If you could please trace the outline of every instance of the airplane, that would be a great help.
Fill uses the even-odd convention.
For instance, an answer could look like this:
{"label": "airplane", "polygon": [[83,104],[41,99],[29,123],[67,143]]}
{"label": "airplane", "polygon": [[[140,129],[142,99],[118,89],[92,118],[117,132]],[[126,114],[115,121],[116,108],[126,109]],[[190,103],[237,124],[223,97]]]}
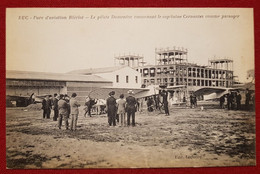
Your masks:
{"label": "airplane", "polygon": [[248,90],[252,92],[255,91],[255,85],[252,83],[247,83],[243,84],[239,84],[233,85],[234,86],[229,88],[221,87],[204,87],[199,89],[195,91],[194,92],[193,94],[197,96],[204,96],[204,100],[216,100],[220,98],[220,97],[229,93],[230,92],[235,92],[239,91],[246,92],[244,91]]}
{"label": "airplane", "polygon": [[220,98],[222,96],[228,94],[231,90],[231,92],[234,91],[242,90],[242,88],[232,88],[216,87],[203,87],[205,88],[201,88],[193,92],[194,95],[199,96],[204,96],[204,100],[210,100],[210,99],[212,100]]}
{"label": "airplane", "polygon": [[50,94],[44,94],[42,95],[35,95],[35,100],[36,101],[32,102],[32,95],[6,95],[6,104],[7,108],[9,106],[25,107],[31,104],[36,103],[42,103],[42,100],[48,95]]}

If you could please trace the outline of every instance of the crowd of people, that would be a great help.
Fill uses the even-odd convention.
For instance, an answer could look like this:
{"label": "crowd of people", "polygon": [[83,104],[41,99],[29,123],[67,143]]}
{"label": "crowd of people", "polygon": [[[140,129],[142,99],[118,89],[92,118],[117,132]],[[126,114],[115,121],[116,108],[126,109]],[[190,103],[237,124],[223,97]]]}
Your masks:
{"label": "crowd of people", "polygon": [[70,115],[71,117],[71,124],[70,129],[75,132],[78,118],[79,110],[80,105],[76,98],[77,94],[75,93],[72,94],[71,97],[70,96],[61,94],[59,95],[55,93],[53,97],[52,99],[49,97],[52,97],[51,95],[47,95],[43,100],[42,103],[43,115],[43,119],[50,119],[51,109],[55,110],[54,111],[53,121],[58,121],[58,128],[61,129],[62,123],[62,121],[64,121],[66,130],[67,129],[69,129],[69,122],[68,122]]}
{"label": "crowd of people", "polygon": [[[135,126],[135,113],[140,110],[140,104],[139,100],[134,97],[134,93],[131,89],[127,92],[129,96],[125,98],[124,94],[120,95],[119,99],[115,99],[115,91],[111,91],[108,98],[104,101],[102,105],[98,104],[96,110],[97,108],[97,114],[102,112],[107,113],[109,126],[116,126],[117,122],[121,126]],[[51,110],[52,108],[54,112],[53,121],[58,121],[58,126],[60,130],[64,120],[66,130],[69,129],[69,125],[68,120],[71,115],[71,121],[70,128],[72,131],[76,130],[80,104],[76,97],[77,93],[73,93],[70,98],[68,95],[59,94],[54,94],[54,96],[48,95],[42,100],[43,118],[50,119]],[[159,95],[155,95],[146,97],[147,107],[148,112],[151,112],[155,109],[161,109],[163,108],[166,115],[170,115],[168,105],[168,93],[165,89],[159,92]],[[239,91],[230,91],[229,93],[220,97],[220,108],[224,109],[226,106],[228,110],[241,110],[241,95]],[[91,113],[94,106],[98,103],[100,103],[99,99],[94,99],[88,96],[85,101],[84,114],[84,118],[88,114],[89,117],[92,117]],[[250,110],[250,105],[253,103],[254,106],[254,95],[247,89],[245,97],[246,97],[245,104],[245,110]],[[197,106],[197,98],[194,94],[190,94],[190,107],[193,108]],[[161,98],[162,101],[160,101],[160,96]],[[102,107],[100,106],[105,105]]]}
{"label": "crowd of people", "polygon": [[109,94],[109,96],[106,101],[106,109],[108,117],[108,120],[109,126],[116,126],[116,122],[120,122],[120,126],[130,126],[130,121],[132,126],[135,126],[135,113],[137,110],[138,105],[137,102],[136,98],[132,95],[134,95],[134,92],[131,90],[129,90],[128,93],[129,96],[124,99],[124,94],[121,94],[119,99],[117,101],[114,96],[116,92],[112,91]]}
{"label": "crowd of people", "polygon": [[[65,125],[65,128],[74,131],[76,130],[80,104],[76,97],[78,94],[74,93],[70,96],[61,94],[59,95],[55,93],[54,96],[48,95],[43,99],[42,103],[43,115],[43,119],[50,119],[51,111],[52,108],[54,112],[53,121],[58,121],[58,128],[61,129],[63,121]],[[114,96],[116,91],[111,91],[106,101],[106,106],[102,109],[99,105],[99,113],[104,109],[107,114],[108,118],[108,122],[109,126],[116,126],[116,123],[120,123],[120,126],[130,126],[130,124],[135,127],[135,113],[138,109],[138,100],[134,97],[134,93],[131,89],[128,92],[128,97],[124,98],[124,94],[121,94],[117,101]],[[98,100],[92,98],[88,96],[86,99],[84,110],[84,118],[88,114],[91,118],[91,113],[93,106],[97,104]],[[69,119],[71,115],[71,122],[69,127]]]}
{"label": "crowd of people", "polygon": [[[240,91],[229,91],[229,93],[224,95],[220,97],[220,108],[222,109],[227,108],[229,110],[242,110],[241,103],[242,97],[240,93]],[[251,93],[247,88],[245,96],[245,106],[244,110],[250,110],[250,105],[252,104],[254,109],[254,104],[255,98],[254,100],[254,95],[252,95],[252,91]]]}

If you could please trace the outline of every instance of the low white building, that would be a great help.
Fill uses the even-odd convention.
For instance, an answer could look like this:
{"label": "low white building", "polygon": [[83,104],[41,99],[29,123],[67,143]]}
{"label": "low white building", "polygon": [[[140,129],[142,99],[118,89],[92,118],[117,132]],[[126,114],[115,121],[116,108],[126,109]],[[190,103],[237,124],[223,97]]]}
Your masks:
{"label": "low white building", "polygon": [[141,88],[141,75],[139,72],[132,68],[128,66],[116,66],[114,67],[99,68],[91,69],[87,69],[77,70],[69,72],[69,73],[73,74],[90,75],[97,75],[103,78],[113,82],[113,87],[116,88]]}

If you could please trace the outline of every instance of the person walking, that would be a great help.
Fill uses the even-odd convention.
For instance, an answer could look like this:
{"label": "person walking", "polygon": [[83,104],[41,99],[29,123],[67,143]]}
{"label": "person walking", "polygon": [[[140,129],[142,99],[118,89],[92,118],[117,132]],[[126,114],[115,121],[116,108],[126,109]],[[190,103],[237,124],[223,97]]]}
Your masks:
{"label": "person walking", "polygon": [[126,101],[124,99],[124,94],[122,94],[121,93],[120,98],[117,102],[117,109],[118,107],[117,112],[118,116],[119,114],[120,120],[120,126],[126,126],[125,110]]}
{"label": "person walking", "polygon": [[66,102],[63,94],[60,95],[60,100],[58,102],[59,115],[58,120],[58,126],[60,130],[62,125],[62,120],[64,119],[66,129],[69,129],[69,125],[68,121],[69,115],[69,104]]}
{"label": "person walking", "polygon": [[71,114],[70,112],[71,116],[71,130],[74,131],[76,130],[76,128],[78,117],[79,111],[78,107],[80,107],[80,105],[77,100],[76,98],[77,94],[75,93],[73,93],[70,100],[70,108]]}
{"label": "person walking", "polygon": [[52,106],[51,101],[49,97],[51,96],[47,95],[43,100],[42,103],[43,115],[43,119],[48,118],[46,119],[50,119],[51,109]]}
{"label": "person walking", "polygon": [[113,91],[109,93],[109,96],[106,101],[106,107],[108,119],[109,126],[111,126],[113,123],[113,126],[116,126],[116,109],[117,111],[116,103],[116,99],[114,98],[115,92]]}
{"label": "person walking", "polygon": [[87,112],[89,116],[92,117],[91,113],[92,107],[98,102],[94,100],[96,99],[92,99],[90,96],[89,99],[85,104],[87,107],[86,111],[85,109],[84,117],[86,117]]}
{"label": "person walking", "polygon": [[132,116],[132,126],[135,126],[135,120],[136,104],[136,100],[134,96],[133,98],[134,92],[131,90],[128,91],[129,96],[126,99],[126,103],[127,119],[127,125],[130,126],[130,119]]}
{"label": "person walking", "polygon": [[162,90],[161,95],[163,99],[163,103],[166,116],[167,116],[171,115],[169,114],[168,103],[168,92],[166,90]]}

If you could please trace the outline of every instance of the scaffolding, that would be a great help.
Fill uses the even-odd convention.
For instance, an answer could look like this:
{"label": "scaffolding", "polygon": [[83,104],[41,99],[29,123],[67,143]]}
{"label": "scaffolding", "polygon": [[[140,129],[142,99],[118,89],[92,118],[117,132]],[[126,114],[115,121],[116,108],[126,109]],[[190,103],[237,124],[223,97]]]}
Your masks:
{"label": "scaffolding", "polygon": [[155,48],[155,65],[167,65],[183,63],[187,63],[188,55],[187,57],[188,50],[182,47],[177,47],[169,48],[169,47],[165,49],[163,48]]}
{"label": "scaffolding", "polygon": [[121,66],[138,67],[143,66],[147,63],[145,61],[144,63],[144,58],[143,56],[128,54],[130,55],[123,55],[115,56],[114,58],[114,62],[115,66]]}
{"label": "scaffolding", "polygon": [[214,69],[221,69],[226,70],[233,71],[233,60],[226,58],[217,58],[219,59],[214,58],[214,59],[209,60],[209,66],[210,66]]}

